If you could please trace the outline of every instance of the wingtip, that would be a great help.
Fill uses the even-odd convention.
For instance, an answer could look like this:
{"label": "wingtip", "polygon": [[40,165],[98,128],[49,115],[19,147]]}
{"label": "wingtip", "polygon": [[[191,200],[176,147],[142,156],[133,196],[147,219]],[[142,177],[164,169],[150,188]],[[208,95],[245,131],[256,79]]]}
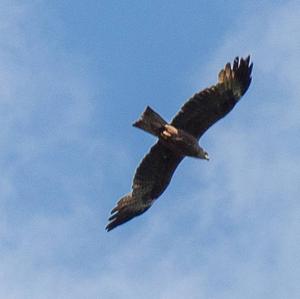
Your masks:
{"label": "wingtip", "polygon": [[250,63],[251,59],[251,55],[250,54],[245,57],[247,58],[241,58],[240,62],[250,69],[250,71],[252,70],[253,62]]}
{"label": "wingtip", "polygon": [[141,202],[135,198],[133,198],[132,193],[129,193],[124,196],[118,201],[116,206],[112,209],[111,214],[111,215],[108,220],[109,222],[105,228],[108,231],[112,230],[118,226],[123,224],[135,217],[140,215],[143,213],[151,206],[152,202],[146,202],[148,203]]}
{"label": "wingtip", "polygon": [[[218,79],[220,83],[228,84],[227,88],[234,88],[234,93],[237,100],[246,92],[251,82],[251,74],[253,66],[253,62],[251,62],[251,56],[249,55],[245,57],[246,58],[242,57],[236,56],[231,65],[230,63],[226,63],[225,67],[220,71]],[[237,84],[233,87],[231,80],[234,79]]]}
{"label": "wingtip", "polygon": [[252,61],[251,64],[249,65],[249,69],[250,75],[252,73],[253,63]]}
{"label": "wingtip", "polygon": [[106,225],[105,229],[108,233],[110,231],[119,225],[117,222],[118,222],[118,216],[119,212],[118,210],[114,211],[115,210],[114,208],[111,212],[112,215],[110,216],[108,220],[110,222]]}
{"label": "wingtip", "polygon": [[111,230],[115,227],[111,227],[109,223],[108,226],[107,224],[105,228],[106,232],[112,231]]}
{"label": "wingtip", "polygon": [[[251,55],[249,53],[245,58],[237,56],[234,59],[233,63],[233,67],[235,66],[237,67],[243,65],[249,66],[249,64],[251,59]],[[253,64],[252,61],[250,65]]]}

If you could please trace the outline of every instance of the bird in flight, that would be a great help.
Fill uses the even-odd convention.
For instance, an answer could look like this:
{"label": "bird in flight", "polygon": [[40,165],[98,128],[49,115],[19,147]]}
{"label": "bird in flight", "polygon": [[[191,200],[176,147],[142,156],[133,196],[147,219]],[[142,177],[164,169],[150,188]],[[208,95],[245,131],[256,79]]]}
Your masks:
{"label": "bird in flight", "polygon": [[218,78],[218,82],[214,85],[199,92],[192,96],[181,108],[169,124],[157,113],[148,106],[142,114],[140,118],[132,125],[157,137],[157,141],[142,160],[135,173],[132,185],[132,191],[121,198],[112,210],[106,230],[109,231],[122,224],[143,213],[149,209],[154,202],[165,190],[169,184],[175,170],[185,156],[193,157],[201,159],[209,160],[208,153],[199,145],[198,141],[207,129],[230,112],[247,90],[251,82],[251,75],[253,63],[250,63],[250,55],[245,59],[236,57],[232,64],[228,63],[225,66],[219,73]]}

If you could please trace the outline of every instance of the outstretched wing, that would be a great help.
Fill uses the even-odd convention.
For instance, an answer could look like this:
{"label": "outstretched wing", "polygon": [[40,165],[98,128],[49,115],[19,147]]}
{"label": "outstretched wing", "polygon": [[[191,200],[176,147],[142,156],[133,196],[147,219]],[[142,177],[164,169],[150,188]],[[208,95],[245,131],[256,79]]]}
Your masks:
{"label": "outstretched wing", "polygon": [[157,198],[162,194],[169,184],[173,174],[178,165],[183,158],[172,151],[165,146],[159,141],[154,145],[152,146],[149,152],[143,159],[137,169],[133,180],[132,191],[133,196],[138,196],[147,199],[153,200]]}
{"label": "outstretched wing", "polygon": [[151,206],[155,199],[159,197],[162,194],[169,184],[175,169],[183,158],[182,156],[179,156],[166,147],[159,141],[154,145],[153,145],[148,154],[143,159],[137,169],[133,181],[132,192],[120,199],[116,206],[112,211],[112,215],[109,219],[109,223],[106,228],[108,231],[116,227],[145,212]]}
{"label": "outstretched wing", "polygon": [[171,125],[184,130],[192,135],[196,138],[199,139],[207,129],[230,112],[238,101],[247,90],[251,82],[251,74],[253,63],[249,64],[250,60],[250,55],[245,59],[236,57],[232,66],[228,62],[225,67],[219,72],[219,82],[215,85],[202,91],[197,93],[184,104],[181,109],[173,119]]}

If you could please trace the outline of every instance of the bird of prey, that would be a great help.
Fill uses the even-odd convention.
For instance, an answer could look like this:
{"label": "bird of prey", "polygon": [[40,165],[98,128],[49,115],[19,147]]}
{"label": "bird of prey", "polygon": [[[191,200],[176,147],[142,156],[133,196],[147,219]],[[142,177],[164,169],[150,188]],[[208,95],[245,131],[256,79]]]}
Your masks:
{"label": "bird of prey", "polygon": [[143,159],[137,169],[133,180],[132,191],[120,199],[112,210],[106,230],[109,231],[122,224],[143,213],[149,209],[154,202],[165,190],[169,184],[174,171],[185,156],[194,157],[207,160],[209,159],[207,152],[197,144],[199,140],[209,127],[228,114],[239,100],[246,92],[251,82],[251,74],[253,63],[250,64],[250,55],[245,59],[236,57],[232,64],[228,63],[225,66],[219,73],[218,78],[218,82],[214,85],[199,92],[192,96],[182,107],[169,124],[157,113],[149,107],[143,112],[139,120],[132,125],[141,129],[157,137],[157,141]]}

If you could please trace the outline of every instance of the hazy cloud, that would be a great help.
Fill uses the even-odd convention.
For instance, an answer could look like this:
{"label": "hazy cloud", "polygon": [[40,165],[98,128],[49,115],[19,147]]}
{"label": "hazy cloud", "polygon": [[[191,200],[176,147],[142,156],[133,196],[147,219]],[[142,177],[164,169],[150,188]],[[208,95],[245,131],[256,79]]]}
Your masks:
{"label": "hazy cloud", "polygon": [[104,134],[94,129],[99,123],[94,114],[99,88],[87,67],[88,59],[66,50],[60,39],[53,39],[45,33],[55,23],[55,31],[63,36],[63,26],[54,14],[51,22],[46,15],[36,16],[44,2],[36,2],[31,5],[5,3],[8,11],[1,13],[0,30],[0,86],[1,123],[0,142],[0,238],[0,298],[250,298],[296,298],[300,292],[298,280],[300,276],[299,203],[299,141],[295,140],[299,130],[299,102],[298,69],[300,10],[296,1],[283,4],[263,4],[258,11],[255,5],[249,5],[226,31],[223,43],[195,78],[195,88],[199,89],[199,82],[211,82],[219,68],[236,55],[252,54],[254,65],[253,83],[247,95],[231,114],[207,133],[202,142],[212,158],[208,164],[187,158],[177,172],[168,191],[145,215],[108,234],[103,230],[109,206],[107,199],[117,183],[113,178],[119,175],[126,176],[132,166],[132,160],[125,145],[120,145],[117,140],[108,140]]}

